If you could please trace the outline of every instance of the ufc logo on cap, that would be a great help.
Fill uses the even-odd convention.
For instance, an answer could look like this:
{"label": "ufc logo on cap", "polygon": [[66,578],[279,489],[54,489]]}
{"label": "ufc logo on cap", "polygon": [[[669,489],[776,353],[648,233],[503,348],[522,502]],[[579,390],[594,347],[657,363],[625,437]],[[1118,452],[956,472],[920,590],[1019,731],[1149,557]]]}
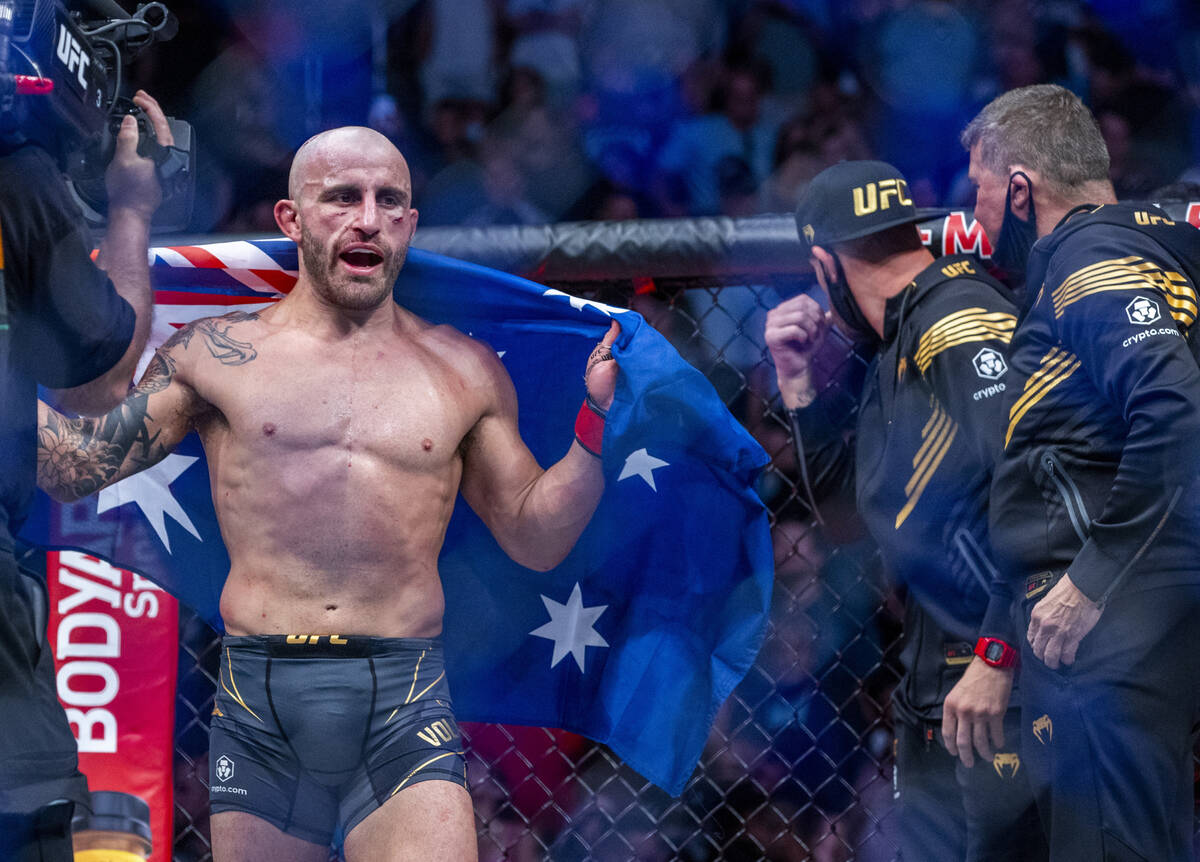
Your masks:
{"label": "ufc logo on cap", "polygon": [[854,188],[852,192],[855,217],[868,215],[878,210],[887,210],[890,206],[890,198],[895,198],[897,204],[905,206],[912,205],[912,201],[907,195],[907,185],[905,180],[896,178],[869,183],[864,186]]}

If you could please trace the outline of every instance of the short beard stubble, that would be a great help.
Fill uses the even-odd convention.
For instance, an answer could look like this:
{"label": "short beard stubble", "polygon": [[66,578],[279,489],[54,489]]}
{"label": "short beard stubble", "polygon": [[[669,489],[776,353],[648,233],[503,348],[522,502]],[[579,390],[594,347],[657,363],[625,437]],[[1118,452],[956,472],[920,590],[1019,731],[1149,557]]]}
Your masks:
{"label": "short beard stubble", "polygon": [[299,249],[305,270],[317,294],[336,307],[352,311],[366,311],[380,306],[390,295],[394,284],[407,256],[407,246],[385,258],[380,270],[374,275],[366,277],[356,277],[338,271],[339,257],[328,258],[322,246],[306,229],[302,228]]}

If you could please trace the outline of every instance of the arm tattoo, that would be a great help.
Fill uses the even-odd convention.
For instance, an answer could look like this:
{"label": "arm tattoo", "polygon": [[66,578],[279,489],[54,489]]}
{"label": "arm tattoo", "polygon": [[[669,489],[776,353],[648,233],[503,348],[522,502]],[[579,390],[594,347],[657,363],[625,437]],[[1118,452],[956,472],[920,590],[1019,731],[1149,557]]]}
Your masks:
{"label": "arm tattoo", "polygon": [[235,312],[222,317],[199,320],[176,331],[153,356],[140,382],[122,404],[101,418],[67,418],[49,409],[47,421],[38,428],[38,484],[60,497],[77,499],[93,493],[123,476],[135,473],[160,461],[170,450],[160,441],[161,431],[147,409],[150,396],[166,390],[172,382],[177,370],[175,349],[186,350],[193,336],[198,334],[211,355],[224,365],[243,365],[255,359],[258,353],[251,344],[231,337],[228,333],[234,324],[259,318],[257,313]]}
{"label": "arm tattoo", "polygon": [[138,388],[120,405],[103,418],[67,418],[51,410],[45,423],[38,428],[38,476],[40,485],[75,499],[90,495],[110,483],[125,466],[125,472],[135,472],[155,463],[167,454],[166,448],[158,442],[160,431],[151,432],[151,418],[147,411],[149,393]]}
{"label": "arm tattoo", "polygon": [[176,370],[176,364],[174,358],[166,351],[165,346],[156,352],[149,362],[141,380],[136,390],[148,395],[165,390],[171,382]]}
{"label": "arm tattoo", "polygon": [[167,454],[167,448],[158,442],[162,431],[155,429],[152,433],[153,418],[148,411],[149,396],[169,388],[178,367],[171,350],[177,345],[186,346],[194,327],[188,326],[175,333],[152,357],[140,382],[123,402],[103,417],[68,418],[51,409],[47,411],[47,420],[37,429],[38,483],[43,489],[56,491],[58,496],[76,499],[90,495],[111,483],[120,472],[131,474],[154,464]]}
{"label": "arm tattoo", "polygon": [[181,336],[180,343],[186,348],[193,332],[199,333],[211,355],[226,365],[243,365],[257,358],[257,352],[251,343],[238,340],[228,334],[234,324],[249,320],[258,320],[259,312],[233,312],[222,317],[203,319],[179,331],[175,336]]}

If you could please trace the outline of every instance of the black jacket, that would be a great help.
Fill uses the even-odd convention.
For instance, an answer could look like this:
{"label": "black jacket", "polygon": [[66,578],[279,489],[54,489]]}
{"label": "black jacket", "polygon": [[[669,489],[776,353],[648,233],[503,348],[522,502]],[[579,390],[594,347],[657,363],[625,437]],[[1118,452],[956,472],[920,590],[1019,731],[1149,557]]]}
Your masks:
{"label": "black jacket", "polygon": [[72,200],[53,159],[41,148],[26,146],[0,157],[0,428],[0,553],[11,554],[16,532],[32,500],[35,481],[37,383],[52,388],[71,388],[95,379],[118,362],[129,345],[135,326],[135,311],[117,293],[108,278],[90,259],[91,240],[77,202]]}
{"label": "black jacket", "polygon": [[62,796],[85,802],[86,784],[77,770],[77,746],[55,692],[53,665],[45,633],[44,584],[35,583],[17,568],[13,537],[32,499],[36,476],[36,435],[37,383],[60,388],[80,386],[105,372],[121,359],[133,335],[136,314],[89,257],[91,242],[77,204],[72,201],[51,156],[36,147],[25,147],[0,157],[0,714],[5,718],[0,737],[0,811],[29,811]]}
{"label": "black jacket", "polygon": [[883,339],[860,396],[853,446],[839,430],[826,396],[796,414],[797,428],[818,496],[823,496],[853,481],[858,509],[893,576],[906,584],[909,592],[903,660],[907,673],[896,700],[901,711],[924,718],[939,718],[942,701],[970,661],[974,642],[983,634],[1014,642],[1010,618],[1011,592],[995,579],[987,534],[987,507],[992,465],[999,452],[1003,422],[1003,394],[1011,383],[1006,358],[1017,314],[1007,289],[982,271],[977,260],[965,255],[938,259],[886,304]]}
{"label": "black jacket", "polygon": [[991,536],[1003,569],[1023,591],[1026,576],[1068,569],[1073,582],[1091,599],[1105,603],[1121,588],[1200,582],[1200,441],[1200,368],[1197,364],[1197,279],[1200,274],[1200,230],[1170,220],[1153,206],[1108,205],[1072,215],[1036,244],[1030,259],[1028,284],[1040,286],[1022,317],[1012,345],[1012,364],[1019,383],[1008,390],[1004,456],[995,473],[991,499]]}

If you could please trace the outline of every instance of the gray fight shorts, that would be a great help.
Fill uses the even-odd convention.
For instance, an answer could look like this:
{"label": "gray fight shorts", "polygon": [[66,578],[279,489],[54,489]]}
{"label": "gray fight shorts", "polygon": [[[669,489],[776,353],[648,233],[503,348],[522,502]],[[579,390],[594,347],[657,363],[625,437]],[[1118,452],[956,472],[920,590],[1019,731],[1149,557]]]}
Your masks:
{"label": "gray fight shorts", "polygon": [[462,742],[453,713],[444,671],[441,640],[325,635],[225,636],[210,735],[210,796],[212,812],[243,811],[264,819],[286,833],[319,845],[339,844],[354,826],[403,788],[425,780],[445,780],[467,786]]}

